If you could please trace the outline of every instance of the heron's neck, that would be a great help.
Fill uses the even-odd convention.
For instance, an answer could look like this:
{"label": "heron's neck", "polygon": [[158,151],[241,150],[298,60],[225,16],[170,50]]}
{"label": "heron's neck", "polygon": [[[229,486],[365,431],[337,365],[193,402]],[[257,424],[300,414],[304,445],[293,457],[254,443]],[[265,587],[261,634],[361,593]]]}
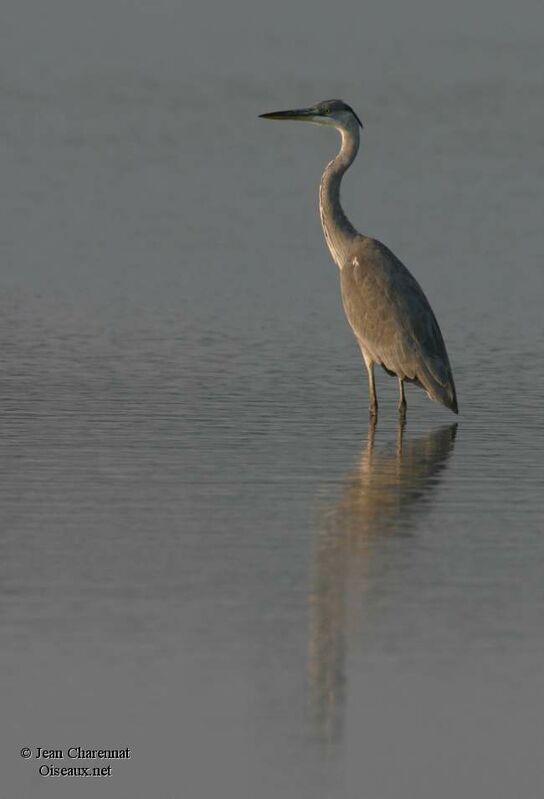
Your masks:
{"label": "heron's neck", "polygon": [[321,179],[319,196],[320,214],[323,230],[328,247],[335,262],[342,269],[350,246],[357,235],[356,231],[347,218],[342,208],[340,200],[340,188],[342,177],[355,158],[359,148],[359,132],[357,127],[351,129],[341,129],[342,143],[339,153],[327,166]]}

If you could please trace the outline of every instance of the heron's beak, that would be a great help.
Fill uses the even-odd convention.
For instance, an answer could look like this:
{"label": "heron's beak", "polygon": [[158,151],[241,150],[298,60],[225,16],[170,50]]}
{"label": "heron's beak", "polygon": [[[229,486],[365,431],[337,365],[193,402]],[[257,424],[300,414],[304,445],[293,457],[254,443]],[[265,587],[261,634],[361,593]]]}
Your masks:
{"label": "heron's beak", "polygon": [[310,121],[317,114],[314,108],[306,108],[304,109],[298,109],[282,111],[272,112],[259,115],[260,118],[278,120]]}

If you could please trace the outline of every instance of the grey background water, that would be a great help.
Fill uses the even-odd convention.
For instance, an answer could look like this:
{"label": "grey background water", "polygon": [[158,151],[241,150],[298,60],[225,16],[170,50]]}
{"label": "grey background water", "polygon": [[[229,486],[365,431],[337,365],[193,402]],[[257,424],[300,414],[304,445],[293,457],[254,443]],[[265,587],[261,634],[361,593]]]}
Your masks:
{"label": "grey background water", "polygon": [[[13,797],[377,797],[539,797],[542,783],[544,596],[542,397],[544,386],[542,302],[544,131],[541,9],[537,3],[354,3],[197,4],[4,0],[1,13],[0,216],[0,678],[2,689],[2,795]],[[389,244],[421,280],[440,321],[454,367],[461,410],[457,429],[452,415],[412,389],[402,443],[396,425],[396,385],[380,375],[381,415],[373,443],[367,429],[366,377],[341,309],[337,274],[323,243],[317,213],[317,186],[323,165],[337,149],[335,134],[309,127],[263,123],[257,114],[332,96],[352,102],[365,122],[362,151],[345,184],[344,205],[357,227]],[[113,776],[100,780],[37,776],[40,761],[20,759],[20,747],[79,747],[132,747],[132,761],[113,763]]]}

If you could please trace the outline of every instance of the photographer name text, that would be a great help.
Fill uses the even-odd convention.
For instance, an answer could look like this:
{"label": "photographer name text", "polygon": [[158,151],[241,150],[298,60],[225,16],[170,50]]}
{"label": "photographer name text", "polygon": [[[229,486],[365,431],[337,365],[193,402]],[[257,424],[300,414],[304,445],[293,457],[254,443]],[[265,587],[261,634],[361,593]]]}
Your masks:
{"label": "photographer name text", "polygon": [[82,759],[86,760],[91,759],[104,759],[108,760],[115,759],[131,759],[131,752],[130,748],[116,749],[88,749],[78,746],[74,746],[66,749],[48,749],[40,747],[36,747],[34,757],[38,759]]}

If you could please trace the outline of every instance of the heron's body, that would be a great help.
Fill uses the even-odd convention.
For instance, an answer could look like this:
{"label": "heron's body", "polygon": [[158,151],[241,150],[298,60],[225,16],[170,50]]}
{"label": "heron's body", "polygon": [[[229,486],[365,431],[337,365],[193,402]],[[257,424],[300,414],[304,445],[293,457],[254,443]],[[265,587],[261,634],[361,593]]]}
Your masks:
{"label": "heron's body", "polygon": [[431,398],[440,402],[453,411],[458,412],[454,382],[443,338],[434,314],[419,284],[397,257],[381,242],[358,233],[344,214],[340,201],[340,186],[343,175],[356,156],[359,145],[359,120],[351,108],[341,101],[333,99],[309,109],[263,115],[269,118],[302,120],[335,127],[342,135],[342,146],[337,156],[326,167],[320,186],[320,214],[325,238],[332,256],[340,270],[341,291],[345,313],[361,350],[368,373],[371,415],[377,415],[377,401],[374,380],[374,365],[381,365],[390,374],[398,376],[400,389],[399,412],[405,413],[404,381],[412,382],[424,389]]}

